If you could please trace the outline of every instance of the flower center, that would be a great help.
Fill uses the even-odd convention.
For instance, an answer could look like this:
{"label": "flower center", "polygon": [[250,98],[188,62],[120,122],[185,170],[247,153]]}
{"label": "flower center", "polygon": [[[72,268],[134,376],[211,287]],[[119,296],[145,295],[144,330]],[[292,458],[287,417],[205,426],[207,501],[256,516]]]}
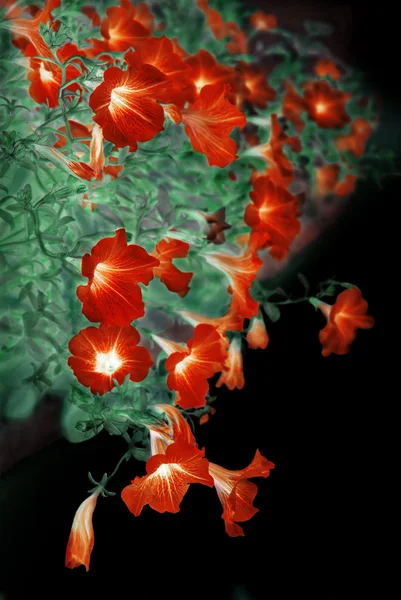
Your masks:
{"label": "flower center", "polygon": [[324,114],[327,110],[327,105],[324,103],[320,102],[316,104],[316,110],[317,114]]}
{"label": "flower center", "polygon": [[98,353],[96,357],[96,364],[95,371],[102,374],[107,375],[111,375],[122,366],[123,363],[116,353],[114,349],[107,353]]}
{"label": "flower center", "polygon": [[40,64],[39,73],[41,81],[45,84],[53,81],[53,75],[51,71],[45,68],[45,67],[42,61]]}

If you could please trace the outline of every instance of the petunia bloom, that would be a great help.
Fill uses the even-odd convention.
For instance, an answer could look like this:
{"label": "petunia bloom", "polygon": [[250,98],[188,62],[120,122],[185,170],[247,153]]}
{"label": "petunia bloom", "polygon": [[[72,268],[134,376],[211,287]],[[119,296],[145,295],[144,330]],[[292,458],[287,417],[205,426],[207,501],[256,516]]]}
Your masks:
{"label": "petunia bloom", "polygon": [[24,10],[20,8],[16,2],[12,2],[6,11],[5,19],[11,19],[11,30],[14,36],[19,36],[23,38],[34,47],[35,54],[49,58],[53,58],[52,52],[43,39],[40,33],[40,23],[45,24],[52,20],[51,12],[60,6],[60,0],[47,0],[42,10],[36,11],[32,19],[27,19],[22,17]]}
{"label": "petunia bloom", "polygon": [[372,125],[366,120],[362,118],[358,118],[353,121],[350,134],[339,136],[336,139],[336,148],[341,152],[346,151],[352,153],[355,157],[360,157],[364,155],[366,145],[374,129]]}
{"label": "petunia bloom", "polygon": [[250,520],[259,510],[252,505],[257,492],[257,486],[247,480],[256,477],[262,477],[267,478],[275,465],[263,457],[257,449],[254,459],[248,467],[242,470],[235,471],[226,469],[213,463],[209,463],[209,472],[213,478],[215,487],[221,503],[223,507],[223,513],[222,517],[225,522],[225,529],[230,537],[244,536],[243,528],[237,523]]}
{"label": "petunia bloom", "polygon": [[132,47],[137,43],[146,39],[150,34],[153,28],[153,18],[147,5],[141,2],[137,8],[128,0],[120,0],[120,7],[110,6],[106,11],[106,18],[101,21],[101,33],[105,41],[98,43],[98,50],[122,52]]}
{"label": "petunia bloom", "polygon": [[187,444],[195,445],[195,439],[188,423],[180,410],[173,406],[168,404],[158,404],[153,407],[166,415],[170,425],[165,424],[157,426],[149,426],[150,439],[151,445],[151,454],[165,454],[167,446],[174,442],[183,442]]}
{"label": "petunia bloom", "polygon": [[351,343],[355,340],[357,329],[370,329],[374,324],[374,320],[372,316],[366,314],[368,309],[368,305],[358,288],[352,287],[341,292],[337,298],[334,305],[330,305],[319,300],[311,298],[311,302],[322,311],[327,320],[327,325],[320,331],[319,338],[323,348],[322,353],[323,356],[328,356],[332,353],[342,355],[349,352]]}
{"label": "petunia bloom", "polygon": [[258,177],[254,183],[250,196],[252,203],[247,205],[244,216],[245,223],[251,227],[252,231],[265,235],[264,247],[270,247],[270,254],[277,260],[282,260],[287,254],[291,244],[300,230],[300,222],[298,218],[298,207],[296,197],[287,190],[274,184],[269,177]]}
{"label": "petunia bloom", "polygon": [[220,83],[232,84],[234,82],[235,72],[232,67],[218,63],[213,55],[201,48],[197,53],[187,58],[184,62],[191,68],[186,74],[190,86],[188,99],[192,102],[196,100],[199,96],[201,91],[205,86]]}
{"label": "petunia bloom", "polygon": [[262,67],[250,65],[240,60],[236,65],[237,83],[237,91],[236,96],[240,106],[242,106],[242,102],[246,101],[254,106],[265,109],[269,102],[275,99],[276,93],[274,89],[267,82],[266,70]]}
{"label": "petunia bloom", "polygon": [[104,144],[102,128],[95,123],[92,132],[92,137],[90,145],[90,159],[89,166],[94,170],[95,178],[98,180],[102,178],[102,176],[104,165]]}
{"label": "petunia bloom", "polygon": [[252,297],[250,291],[252,283],[256,278],[257,273],[262,264],[262,260],[257,257],[253,252],[246,250],[241,255],[237,255],[222,253],[213,253],[204,255],[205,260],[216,268],[224,272],[228,278],[230,283],[228,290],[235,300],[236,304],[236,308],[241,317],[250,319],[258,313],[259,305]]}
{"label": "petunia bloom", "polygon": [[185,258],[189,250],[189,244],[181,240],[166,237],[168,239],[162,239],[156,246],[152,254],[159,262],[159,266],[155,267],[154,274],[169,290],[176,293],[181,297],[186,296],[189,291],[189,284],[194,273],[181,271],[171,262],[176,258]]}
{"label": "petunia bloom", "polygon": [[318,76],[322,78],[329,76],[335,81],[341,78],[341,72],[333,61],[329,59],[319,59],[315,66],[315,71]]}
{"label": "petunia bloom", "polygon": [[255,317],[252,322],[248,330],[246,338],[248,345],[251,349],[265,349],[269,342],[269,337],[263,319],[260,317]]}
{"label": "petunia bloom", "polygon": [[241,344],[239,338],[234,338],[230,345],[228,352],[227,364],[228,370],[223,372],[216,384],[216,387],[220,387],[224,384],[231,391],[236,388],[240,390],[244,387],[245,381],[243,371],[243,360],[241,350]]}
{"label": "petunia bloom", "polygon": [[90,556],[94,546],[94,532],[92,520],[97,501],[99,495],[99,491],[95,491],[92,495],[87,498],[79,507],[75,514],[69,538],[67,545],[65,561],[65,566],[70,569],[84,565],[87,571],[89,570],[90,560]]}
{"label": "petunia bloom", "polygon": [[182,110],[182,117],[185,127],[185,131],[190,139],[193,149],[206,155],[209,165],[214,165],[224,168],[235,160],[238,147],[235,141],[229,137],[235,126],[244,127],[246,123],[246,117],[232,105],[227,98],[225,84],[216,84],[203,87],[197,100],[191,107]]}
{"label": "petunia bloom", "polygon": [[227,353],[227,343],[225,338],[218,332],[216,327],[208,324],[196,325],[193,337],[187,343],[186,347],[170,343],[166,345],[167,340],[154,336],[155,341],[170,354],[164,365],[169,374],[167,378],[167,384],[170,390],[176,391],[175,404],[185,409],[203,407],[206,402],[206,398],[209,388],[208,379],[215,374],[224,370]]}
{"label": "petunia bloom", "polygon": [[223,336],[228,331],[242,331],[244,327],[244,317],[241,316],[238,311],[238,303],[234,296],[231,301],[228,311],[223,315],[219,317],[209,317],[188,311],[177,311],[184,319],[195,327],[200,324],[208,324],[214,326]]}
{"label": "petunia bloom", "polygon": [[183,442],[175,442],[168,446],[164,454],[158,454],[151,456],[146,465],[147,475],[135,478],[131,483],[122,490],[121,496],[128,508],[135,516],[139,516],[144,506],[148,505],[159,513],[169,512],[174,514],[179,511],[181,502],[191,483],[197,483],[213,487],[213,479],[209,473],[209,463],[204,457],[204,451],[197,448],[193,445]]}
{"label": "petunia bloom", "polygon": [[258,177],[262,177],[268,175],[272,182],[282,187],[287,187],[293,182],[294,176],[294,166],[284,153],[284,146],[290,147],[293,151],[298,152],[301,150],[301,142],[298,136],[290,137],[284,132],[276,114],[271,114],[271,129],[270,138],[267,143],[260,145],[255,145],[246,151],[250,155],[259,156],[267,162],[267,169],[261,173],[253,172],[252,180],[255,181]]}
{"label": "petunia bloom", "polygon": [[168,92],[171,88],[171,83],[166,75],[153,66],[146,64],[140,65],[131,50],[125,57],[128,67],[126,71],[116,67],[110,67],[105,71],[103,82],[95,88],[89,99],[89,105],[95,113],[93,120],[102,127],[104,138],[120,148],[128,145],[133,152],[137,149],[137,143],[149,141],[164,129],[164,112],[162,107],[157,101],[169,103]]}
{"label": "petunia bloom", "polygon": [[278,24],[277,19],[274,15],[268,14],[262,11],[257,11],[251,15],[250,20],[251,26],[258,31],[269,31],[277,27]]}
{"label": "petunia bloom", "polygon": [[348,124],[351,120],[349,116],[346,112],[346,104],[351,97],[351,94],[342,92],[330,86],[328,82],[324,81],[304,83],[304,99],[309,117],[317,123],[319,127],[329,129],[339,129]]}
{"label": "petunia bloom", "polygon": [[125,229],[118,229],[114,238],[105,238],[99,241],[92,249],[91,254],[84,255],[82,262],[82,274],[89,280],[87,285],[80,285],[77,289],[77,296],[83,304],[82,312],[90,322],[101,322],[111,326],[116,325],[123,327],[144,315],[144,306],[139,283],[148,284],[153,277],[153,269],[159,265],[159,261],[137,245],[127,245]]}
{"label": "petunia bloom", "polygon": [[318,198],[322,198],[330,194],[334,194],[341,197],[351,194],[354,190],[357,177],[356,175],[346,174],[344,179],[340,181],[339,179],[340,175],[340,165],[336,164],[328,164],[316,169],[316,194]]}
{"label": "petunia bloom", "polygon": [[[59,100],[59,93],[62,82],[62,73],[59,67],[48,61],[35,58],[31,58],[30,65],[27,76],[31,84],[29,88],[29,94],[38,104],[46,104],[51,108],[57,107]],[[63,64],[70,58],[76,55],[85,56],[84,52],[78,49],[76,45],[71,43],[67,43],[62,47],[57,49],[57,57]],[[65,84],[81,75],[81,71],[71,62],[65,69]],[[74,82],[65,89],[74,92],[81,89],[78,83]]]}
{"label": "petunia bloom", "polygon": [[37,152],[68,173],[68,174],[80,179],[91,180],[94,176],[94,171],[90,166],[82,162],[71,159],[67,157],[57,149],[39,144],[35,144],[34,147]]}
{"label": "petunia bloom", "polygon": [[141,336],[132,326],[122,327],[111,327],[101,324],[99,328],[89,327],[82,330],[70,340],[68,347],[72,355],[68,359],[68,364],[81,384],[91,389],[92,393],[101,395],[111,390],[114,386],[113,378],[117,380],[120,385],[128,374],[131,381],[139,382],[145,379],[153,362],[147,349],[138,345]]}

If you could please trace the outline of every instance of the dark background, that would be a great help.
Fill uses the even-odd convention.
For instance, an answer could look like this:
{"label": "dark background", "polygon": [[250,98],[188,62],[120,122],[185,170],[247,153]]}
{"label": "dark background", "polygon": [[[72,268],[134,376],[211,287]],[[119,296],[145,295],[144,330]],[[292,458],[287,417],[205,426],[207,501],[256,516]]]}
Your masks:
{"label": "dark background", "polygon": [[[377,322],[371,331],[360,331],[349,355],[322,358],[318,335],[325,319],[306,304],[283,307],[281,320],[269,326],[270,344],[266,351],[248,351],[245,356],[246,387],[240,392],[218,391],[217,414],[197,432],[199,446],[206,446],[208,459],[227,468],[242,468],[250,462],[256,448],[277,466],[268,479],[254,480],[260,490],[254,502],[261,512],[244,525],[245,538],[230,539],[225,533],[221,506],[214,490],[201,486],[191,486],[177,515],[159,514],[146,507],[139,519],[130,514],[119,498],[100,499],[94,515],[95,541],[89,574],[82,568],[70,571],[64,567],[65,548],[74,514],[90,486],[86,474],[90,469],[95,478],[112,469],[125,450],[125,441],[104,434],[80,446],[59,440],[20,462],[3,477],[0,488],[0,592],[4,589],[6,598],[118,597],[122,592],[136,598],[217,598],[232,600],[315,598],[329,600],[360,596],[360,585],[373,566],[370,550],[373,534],[379,527],[372,498],[380,483],[376,454],[381,433],[391,351],[385,336],[393,327],[396,296],[386,272],[394,255],[395,206],[400,202],[400,177],[388,177],[381,188],[362,181],[345,212],[325,238],[304,253],[300,269],[313,286],[330,277],[355,283],[362,291]],[[396,93],[399,64],[398,22],[389,2],[381,2],[373,11],[366,4],[331,2],[266,2],[265,11],[277,14],[281,25],[294,28],[308,17],[337,24],[336,52],[364,71],[370,86],[382,99],[382,127],[378,144],[400,151],[401,117],[399,97]],[[144,465],[133,461],[124,465],[109,487],[117,492],[142,471]],[[302,295],[302,289],[295,277],[285,286],[288,292]]]}

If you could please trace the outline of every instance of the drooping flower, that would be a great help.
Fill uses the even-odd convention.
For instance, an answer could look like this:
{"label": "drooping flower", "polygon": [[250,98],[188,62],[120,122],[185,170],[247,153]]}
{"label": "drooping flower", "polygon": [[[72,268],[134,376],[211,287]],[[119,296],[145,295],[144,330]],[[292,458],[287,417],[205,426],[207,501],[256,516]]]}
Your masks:
{"label": "drooping flower", "polygon": [[341,78],[341,72],[333,61],[329,59],[319,59],[315,66],[315,71],[318,76],[322,78],[329,76],[335,81]]}
{"label": "drooping flower", "polygon": [[358,288],[352,287],[341,292],[337,298],[334,305],[330,305],[315,299],[310,300],[314,305],[321,310],[327,320],[327,325],[319,332],[319,339],[323,347],[322,356],[328,356],[332,353],[342,355],[349,352],[351,343],[355,340],[357,329],[370,329],[374,324],[374,320],[372,316],[366,314],[368,309],[368,305]]}
{"label": "drooping flower", "polygon": [[246,123],[246,117],[232,105],[227,98],[225,84],[216,84],[203,87],[197,100],[190,108],[182,110],[182,117],[185,127],[185,132],[189,137],[194,150],[206,155],[209,165],[214,165],[224,168],[235,160],[238,147],[235,141],[229,137],[235,126],[244,127]]}
{"label": "drooping flower", "polygon": [[215,386],[220,388],[223,384],[231,391],[236,388],[240,390],[244,387],[245,383],[243,368],[243,360],[241,350],[241,343],[238,338],[234,338],[231,343],[228,352],[228,356],[226,364],[229,370],[222,372]]}
{"label": "drooping flower", "polygon": [[121,497],[128,508],[135,516],[139,516],[144,506],[148,504],[152,508],[160,513],[168,512],[175,513],[179,512],[181,502],[191,483],[199,483],[213,488],[213,479],[209,473],[209,463],[204,457],[204,451],[197,448],[193,445],[183,442],[174,442],[167,447],[164,454],[158,454],[151,456],[146,465],[147,475],[135,478],[131,483],[122,490]]}
{"label": "drooping flower", "polygon": [[260,177],[268,175],[272,182],[279,186],[287,188],[293,182],[294,176],[294,166],[284,153],[284,146],[288,146],[297,153],[301,150],[301,142],[299,137],[289,137],[283,130],[276,114],[271,114],[271,131],[269,141],[265,144],[254,146],[246,151],[251,155],[259,156],[267,162],[267,169],[261,173],[254,171],[252,177],[253,182]]}
{"label": "drooping flower", "polygon": [[99,241],[92,249],[91,254],[84,255],[82,262],[82,274],[89,280],[87,285],[80,285],[77,289],[77,296],[83,304],[82,312],[90,322],[101,322],[111,326],[116,325],[123,327],[130,324],[133,320],[144,316],[144,307],[139,283],[148,284],[154,275],[153,269],[159,265],[159,261],[148,253],[140,246],[131,244],[127,245],[125,229],[118,229],[114,238],[105,238]]}
{"label": "drooping flower", "polygon": [[282,113],[284,117],[294,124],[296,131],[301,133],[305,127],[305,123],[301,117],[307,110],[306,104],[304,99],[295,89],[293,84],[289,81],[285,81],[285,91],[282,103]]}
{"label": "drooping flower", "polygon": [[154,275],[159,278],[170,291],[177,293],[180,297],[184,297],[189,291],[189,284],[194,273],[181,271],[171,262],[176,258],[186,258],[190,247],[189,244],[181,240],[167,237],[167,239],[162,239],[156,246],[152,254],[159,262],[159,266],[155,267],[154,271]]}
{"label": "drooping flower", "polygon": [[256,477],[262,477],[267,478],[275,465],[263,457],[257,449],[254,459],[248,467],[242,470],[235,471],[226,469],[213,463],[209,463],[209,471],[214,480],[214,484],[223,508],[223,513],[222,517],[225,522],[225,530],[231,537],[244,536],[243,528],[237,523],[250,520],[259,510],[252,505],[257,492],[257,486],[247,480]]}
{"label": "drooping flower", "polygon": [[248,330],[246,338],[248,345],[251,349],[265,349],[269,342],[269,337],[263,320],[260,316],[253,319],[253,320]]}
{"label": "drooping flower", "polygon": [[269,31],[277,27],[278,24],[277,19],[274,15],[268,14],[262,11],[257,11],[251,15],[250,20],[251,26],[258,31]]}
{"label": "drooping flower", "polygon": [[[225,522],[226,533],[231,536],[243,536],[244,532],[238,523],[249,520],[259,510],[252,505],[257,492],[257,486],[247,480],[256,477],[268,477],[275,465],[263,457],[257,449],[254,458],[249,466],[242,470],[228,470],[216,464],[209,462],[209,473],[213,479],[214,485],[224,509],[222,517]],[[151,439],[155,442],[152,448],[152,455],[157,450],[158,455],[164,455],[169,447],[182,443],[191,447],[196,447],[196,442],[188,423],[179,410],[169,405],[158,405],[159,409],[165,411],[172,427],[159,429],[159,438],[153,437],[153,430],[150,431]],[[217,411],[211,406],[209,414],[213,414]],[[134,501],[137,508],[136,497]]]}
{"label": "drooping flower", "polygon": [[225,38],[229,38],[232,40],[225,45],[228,51],[233,54],[237,53],[241,54],[245,54],[248,52],[245,34],[234,21],[225,22],[221,14],[215,9],[209,8],[207,0],[198,0],[198,6],[205,14],[208,26],[217,40],[221,41]]}
{"label": "drooping flower", "polygon": [[276,96],[275,90],[268,84],[266,71],[263,67],[251,65],[240,60],[236,65],[237,83],[236,90],[237,106],[241,107],[244,101],[248,102],[254,106],[265,109],[270,101],[274,100]]}
{"label": "drooping flower", "polygon": [[169,355],[164,366],[169,373],[167,380],[167,384],[170,390],[176,391],[175,404],[185,409],[192,408],[199,408],[205,405],[209,386],[208,379],[225,369],[225,362],[227,355],[227,346],[226,339],[218,332],[216,327],[208,324],[202,324],[195,327],[194,336],[187,343],[187,347],[169,344],[165,344],[166,340],[157,336],[152,337]]}
{"label": "drooping flower", "polygon": [[207,236],[207,241],[214,244],[219,245],[225,242],[225,238],[224,231],[231,228],[231,225],[225,222],[225,218],[226,208],[222,207],[216,211],[212,213],[203,213],[206,223],[205,232]]}
{"label": "drooping flower", "polygon": [[231,41],[225,44],[226,49],[232,54],[247,54],[248,52],[247,38],[245,32],[240,29],[238,25],[235,22],[231,21],[227,23],[228,29],[228,35],[231,39]]}
{"label": "drooping flower", "polygon": [[238,307],[238,303],[234,295],[231,301],[230,306],[226,314],[220,317],[209,317],[188,311],[178,311],[179,314],[188,322],[194,326],[201,324],[208,324],[214,326],[223,335],[225,335],[227,331],[242,331],[244,327],[244,317],[239,314]]}
{"label": "drooping flower", "polygon": [[360,157],[364,154],[366,145],[374,129],[372,125],[366,120],[362,118],[358,118],[353,121],[350,134],[336,137],[336,147],[340,152],[344,152],[344,151],[352,153],[355,157]]}
{"label": "drooping flower", "polygon": [[113,378],[117,380],[120,385],[129,373],[130,381],[144,381],[153,362],[147,349],[138,345],[141,336],[132,326],[122,327],[111,327],[101,324],[99,328],[89,327],[82,330],[70,340],[68,347],[72,355],[68,359],[68,364],[81,384],[90,388],[93,394],[103,394],[110,391],[114,386]]}
{"label": "drooping flower", "polygon": [[234,82],[235,72],[233,68],[217,62],[214,56],[202,48],[194,55],[188,57],[185,62],[190,67],[190,71],[186,74],[191,86],[189,93],[189,100],[194,101],[199,97],[201,91],[205,86],[220,83],[224,83],[228,84]]}
{"label": "drooping flower", "polygon": [[134,54],[131,50],[126,54],[125,59],[129,68],[125,71],[117,67],[110,67],[105,71],[103,82],[95,88],[89,99],[89,105],[95,113],[93,120],[102,127],[104,138],[112,142],[119,148],[129,145],[132,151],[137,150],[137,143],[149,141],[164,129],[164,112],[162,107],[157,101],[169,103],[168,92],[171,88],[171,83],[166,75],[153,66],[146,64],[139,65],[137,59],[133,60]]}
{"label": "drooping flower", "polygon": [[92,520],[99,493],[98,489],[81,504],[75,514],[69,538],[67,545],[65,561],[65,567],[72,569],[84,565],[87,571],[89,570],[90,560],[90,556],[94,546],[94,532]]}
{"label": "drooping flower", "polygon": [[[30,68],[27,74],[28,79],[31,83],[29,90],[30,95],[38,104],[46,104],[51,108],[57,107],[59,100],[59,91],[62,84],[62,73],[60,68],[53,63],[41,59],[31,58],[30,63]],[[61,63],[64,63],[70,58],[75,55],[85,56],[84,52],[78,49],[76,45],[71,43],[67,43],[62,47],[57,49],[57,56]],[[81,71],[71,63],[65,68],[65,84],[82,74]],[[69,92],[74,92],[82,88],[75,82],[66,88]]]}
{"label": "drooping flower", "polygon": [[254,183],[250,196],[252,203],[247,205],[244,216],[245,221],[255,233],[265,234],[264,247],[269,247],[271,255],[277,260],[282,260],[287,254],[291,244],[300,230],[300,222],[298,218],[298,206],[296,197],[287,190],[274,184],[269,177],[258,177]]}
{"label": "drooping flower", "polygon": [[[69,128],[73,139],[78,138],[83,138],[85,137],[89,139],[81,141],[84,145],[89,146],[92,133],[92,124],[85,125],[76,121],[72,120],[68,120]],[[53,146],[56,148],[62,148],[67,145],[68,141],[66,130],[66,126],[64,125],[59,127],[56,134],[56,141]]]}
{"label": "drooping flower", "polygon": [[259,303],[252,298],[250,291],[252,283],[256,278],[257,272],[262,265],[262,260],[257,257],[255,253],[245,250],[241,255],[237,255],[222,253],[214,253],[203,255],[207,262],[225,273],[229,280],[230,284],[228,290],[233,297],[236,304],[236,308],[240,316],[249,319],[257,314],[259,307]]}

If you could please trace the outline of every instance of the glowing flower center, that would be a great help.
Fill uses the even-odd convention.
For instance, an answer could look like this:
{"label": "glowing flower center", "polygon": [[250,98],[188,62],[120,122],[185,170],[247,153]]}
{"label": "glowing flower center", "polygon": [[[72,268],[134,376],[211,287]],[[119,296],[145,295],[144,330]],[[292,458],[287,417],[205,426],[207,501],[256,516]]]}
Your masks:
{"label": "glowing flower center", "polygon": [[195,83],[196,88],[198,93],[200,92],[203,87],[209,83],[210,83],[208,80],[202,77],[200,77]]}
{"label": "glowing flower center", "polygon": [[316,104],[316,110],[317,114],[324,114],[327,110],[327,104],[323,103],[324,102],[320,102]]}
{"label": "glowing flower center", "polygon": [[127,96],[131,90],[126,86],[119,86],[112,90],[111,95],[110,108],[111,112],[115,112],[122,109],[127,107]]}
{"label": "glowing flower center", "polygon": [[168,478],[170,474],[170,465],[166,464],[162,464],[157,470],[157,475],[159,476]]}
{"label": "glowing flower center", "polygon": [[41,81],[46,84],[47,83],[54,81],[53,75],[51,71],[45,68],[44,64],[42,61],[40,64],[39,72]]}
{"label": "glowing flower center", "polygon": [[95,368],[96,372],[106,375],[111,375],[122,366],[123,363],[116,353],[115,349],[114,349],[107,353],[98,353],[96,357],[96,366]]}

